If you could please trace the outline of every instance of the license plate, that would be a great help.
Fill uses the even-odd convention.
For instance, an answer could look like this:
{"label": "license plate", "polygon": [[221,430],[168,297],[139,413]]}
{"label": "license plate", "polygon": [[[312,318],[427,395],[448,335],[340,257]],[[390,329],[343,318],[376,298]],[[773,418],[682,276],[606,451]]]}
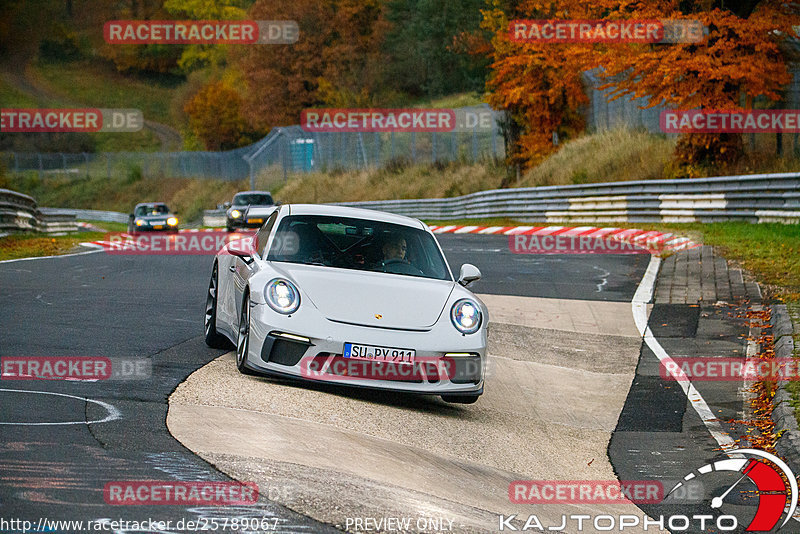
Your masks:
{"label": "license plate", "polygon": [[345,343],[344,348],[344,358],[399,363],[404,363],[413,364],[415,359],[415,350],[380,346]]}
{"label": "license plate", "polygon": [[157,230],[163,229],[163,225],[154,225],[153,228]]}
{"label": "license plate", "polygon": [[252,219],[248,219],[248,223],[263,223],[263,219],[261,218],[256,218]]}

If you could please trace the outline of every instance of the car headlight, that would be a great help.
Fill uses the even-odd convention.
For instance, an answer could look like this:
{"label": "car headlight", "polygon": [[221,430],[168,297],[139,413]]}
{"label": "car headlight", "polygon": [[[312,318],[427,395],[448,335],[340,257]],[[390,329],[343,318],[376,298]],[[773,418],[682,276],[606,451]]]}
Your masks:
{"label": "car headlight", "polygon": [[281,278],[275,278],[266,285],[264,292],[266,300],[270,307],[277,312],[286,315],[293,313],[299,308],[300,302],[300,294],[296,287],[288,280]]}
{"label": "car headlight", "polygon": [[142,226],[146,223],[144,222],[146,221],[139,219],[135,221],[135,225],[138,226]]}
{"label": "car headlight", "polygon": [[479,305],[468,299],[461,299],[454,304],[450,314],[451,320],[456,329],[465,334],[471,334],[476,332],[480,328],[482,320],[482,315]]}
{"label": "car headlight", "polygon": [[230,214],[232,218],[237,218],[241,217],[242,213],[238,210],[232,210]]}
{"label": "car headlight", "polygon": [[176,226],[178,223],[178,219],[174,217],[171,217],[167,219],[167,224],[171,226]]}

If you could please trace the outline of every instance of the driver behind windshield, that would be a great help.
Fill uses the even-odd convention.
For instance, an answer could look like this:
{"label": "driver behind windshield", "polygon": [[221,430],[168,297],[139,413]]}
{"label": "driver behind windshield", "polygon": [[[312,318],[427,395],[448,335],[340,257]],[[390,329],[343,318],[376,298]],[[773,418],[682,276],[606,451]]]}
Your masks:
{"label": "driver behind windshield", "polygon": [[387,239],[382,247],[383,261],[386,262],[391,260],[402,261],[406,262],[407,243],[405,238],[399,234],[392,234]]}

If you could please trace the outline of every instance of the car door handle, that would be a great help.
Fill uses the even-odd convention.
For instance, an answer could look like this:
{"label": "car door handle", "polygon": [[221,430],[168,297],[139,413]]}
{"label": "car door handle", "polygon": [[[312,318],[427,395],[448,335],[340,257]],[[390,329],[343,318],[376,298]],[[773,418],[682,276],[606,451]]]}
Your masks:
{"label": "car door handle", "polygon": [[230,272],[234,272],[235,274],[236,270],[236,267],[232,265],[229,268]]}

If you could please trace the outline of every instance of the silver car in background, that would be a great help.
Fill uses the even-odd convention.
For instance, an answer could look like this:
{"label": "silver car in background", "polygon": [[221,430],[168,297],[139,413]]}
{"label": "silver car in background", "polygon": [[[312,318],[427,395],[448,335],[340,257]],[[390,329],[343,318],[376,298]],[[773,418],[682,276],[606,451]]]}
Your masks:
{"label": "silver car in background", "polygon": [[216,255],[208,288],[205,318],[205,339],[209,346],[221,348],[231,342],[237,346],[237,368],[245,374],[261,374],[441,396],[448,402],[473,403],[483,393],[486,362],[488,310],[465,286],[481,277],[478,269],[466,263],[455,280],[436,239],[425,224],[415,219],[371,210],[321,205],[285,205],[274,208],[254,237],[231,242]]}

